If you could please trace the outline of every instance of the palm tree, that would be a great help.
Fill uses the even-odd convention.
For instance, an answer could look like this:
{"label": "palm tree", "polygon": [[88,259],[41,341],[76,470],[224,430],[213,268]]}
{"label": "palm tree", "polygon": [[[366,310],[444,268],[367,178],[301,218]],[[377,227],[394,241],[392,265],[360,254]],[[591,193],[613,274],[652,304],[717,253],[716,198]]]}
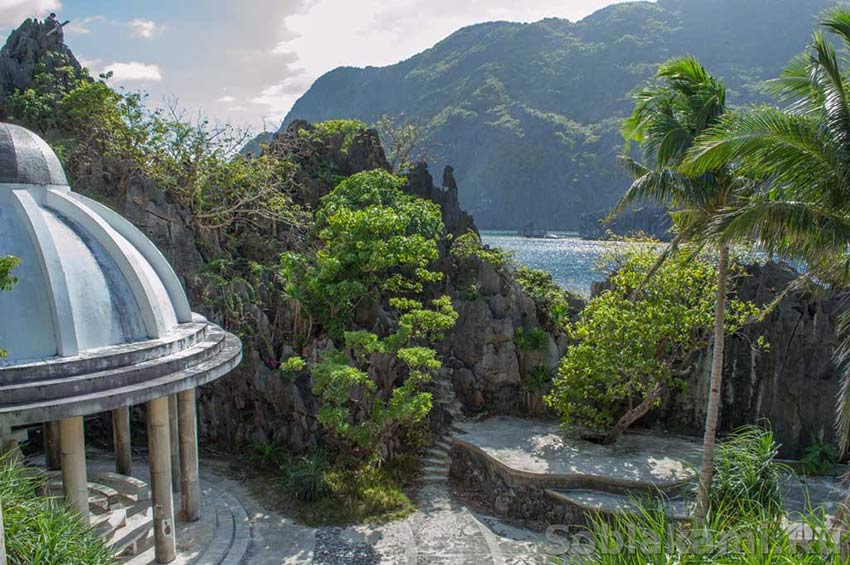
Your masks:
{"label": "palm tree", "polygon": [[[670,207],[678,233],[671,247],[663,253],[646,278],[652,275],[679,242],[711,243],[716,245],[718,256],[718,278],[714,321],[712,361],[709,398],[706,417],[700,480],[695,515],[697,522],[702,522],[708,507],[708,495],[713,473],[713,459],[717,428],[723,372],[725,332],[725,315],[729,258],[728,240],[722,238],[709,241],[705,239],[706,230],[720,211],[730,208],[741,186],[725,163],[693,174],[683,170],[682,165],[696,139],[721,121],[725,113],[725,86],[709,74],[696,59],[689,57],[670,60],[661,66],[656,75],[658,83],[638,93],[632,116],[626,120],[623,130],[628,145],[620,161],[637,177],[615,209],[616,213],[639,201],[652,201]],[[640,164],[628,157],[630,142],[638,142],[648,164]],[[640,285],[632,294],[635,299],[641,290]]]}
{"label": "palm tree", "polygon": [[[762,188],[749,197],[745,206],[724,212],[713,228],[726,237],[744,236],[759,242],[768,252],[801,259],[808,265],[808,280],[817,280],[832,288],[846,288],[850,283],[850,121],[850,82],[831,38],[821,31],[815,33],[809,50],[794,59],[779,78],[769,84],[784,108],[762,106],[727,116],[699,140],[682,168],[694,175],[732,162],[741,175],[764,180]],[[842,456],[850,449],[850,309],[839,315],[839,331],[843,339],[833,355],[842,379],[836,405],[835,426]],[[844,51],[850,51],[850,10],[838,8],[827,12],[820,25],[843,46]],[[843,529],[850,525],[850,494],[848,490],[840,516]]]}
{"label": "palm tree", "polygon": [[[779,78],[770,83],[773,92],[786,107],[761,106],[726,116],[697,142],[682,168],[694,175],[732,162],[740,174],[765,181],[760,188],[747,198],[745,205],[724,212],[713,228],[725,237],[746,237],[758,242],[768,252],[801,259],[808,265],[807,278],[818,280],[833,288],[844,288],[850,284],[850,129],[850,85],[833,43],[822,31],[814,35],[810,50],[794,59]],[[835,422],[841,451],[846,453],[850,444],[850,331],[850,313],[841,314],[839,328],[844,336],[834,356],[842,377]],[[835,9],[826,13],[820,24],[850,51],[850,10]]]}

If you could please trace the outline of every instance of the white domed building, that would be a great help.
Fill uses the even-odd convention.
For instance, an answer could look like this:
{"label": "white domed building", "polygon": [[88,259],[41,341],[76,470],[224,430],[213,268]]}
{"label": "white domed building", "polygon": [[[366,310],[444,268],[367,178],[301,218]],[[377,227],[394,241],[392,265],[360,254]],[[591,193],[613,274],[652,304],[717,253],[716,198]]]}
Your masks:
{"label": "white domed building", "polygon": [[199,516],[198,460],[195,403],[196,388],[229,373],[241,360],[241,343],[236,337],[192,312],[184,290],[174,270],[153,243],[140,231],[113,210],[70,190],[60,162],[48,145],[34,133],[14,125],[0,123],[0,255],[14,255],[22,260],[14,273],[19,281],[11,292],[0,292],[0,345],[9,355],[0,361],[0,438],[7,449],[15,445],[15,438],[33,424],[44,424],[47,465],[60,467],[65,498],[86,519],[89,515],[89,486],[86,467],[83,417],[111,410],[114,422],[117,473],[130,474],[129,406],[146,403],[154,535],[157,561],[168,562],[175,557],[173,485],[172,452],[178,453],[182,516],[191,521]]}

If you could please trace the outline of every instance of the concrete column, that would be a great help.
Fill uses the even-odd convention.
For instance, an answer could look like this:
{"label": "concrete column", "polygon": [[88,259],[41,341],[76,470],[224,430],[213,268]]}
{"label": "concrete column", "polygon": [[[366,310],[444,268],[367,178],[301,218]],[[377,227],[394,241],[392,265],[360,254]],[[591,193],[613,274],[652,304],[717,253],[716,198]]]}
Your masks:
{"label": "concrete column", "polygon": [[43,423],[42,428],[46,467],[49,470],[59,470],[61,467],[60,430],[59,422],[55,421]]}
{"label": "concrete column", "polygon": [[154,539],[156,560],[160,563],[171,563],[176,557],[176,542],[175,538],[170,447],[169,414],[169,398],[163,397],[147,402],[147,423],[152,502],[154,518]]}
{"label": "concrete column", "polygon": [[60,429],[61,463],[64,495],[71,507],[88,523],[89,517],[89,512],[86,463],[83,420],[81,416],[65,418],[59,422]]}
{"label": "concrete column", "polygon": [[7,565],[7,560],[5,548],[5,540],[3,520],[2,504],[2,500],[0,500],[0,565]]}
{"label": "concrete column", "polygon": [[191,522],[200,519],[200,497],[196,411],[196,388],[178,393],[180,474],[181,480],[181,515],[184,520]]}
{"label": "concrete column", "polygon": [[178,403],[177,398],[177,393],[168,397],[169,409],[170,452],[171,461],[172,487],[176,493],[180,485],[179,443]]}
{"label": "concrete column", "polygon": [[132,461],[130,427],[130,412],[129,407],[121,407],[112,411],[113,438],[116,469],[117,474],[129,476],[132,475]]}

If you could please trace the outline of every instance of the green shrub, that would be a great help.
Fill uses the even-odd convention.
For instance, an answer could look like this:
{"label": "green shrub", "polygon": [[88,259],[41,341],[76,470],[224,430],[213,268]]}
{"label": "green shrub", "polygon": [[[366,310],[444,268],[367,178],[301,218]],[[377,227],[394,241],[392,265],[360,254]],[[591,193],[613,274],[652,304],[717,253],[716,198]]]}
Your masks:
{"label": "green shrub", "polygon": [[331,493],[331,487],[328,478],[331,468],[323,455],[319,453],[291,458],[281,469],[283,474],[282,484],[287,494],[296,500],[305,503],[313,502],[327,496]]}
{"label": "green shrub", "polygon": [[42,477],[27,469],[0,459],[0,499],[2,506],[7,556],[11,564],[65,565],[71,564],[90,565],[110,564],[114,562],[100,538],[78,518],[74,512],[58,499],[50,499],[37,495],[42,483]]}
{"label": "green shrub", "polygon": [[530,369],[526,375],[523,375],[522,383],[525,390],[531,393],[536,394],[543,392],[551,385],[556,371],[543,365],[536,365]]}
{"label": "green shrub", "polygon": [[550,273],[537,269],[520,266],[515,273],[515,278],[522,288],[535,302],[539,319],[545,328],[552,332],[565,330],[575,312],[580,308],[581,300],[562,288],[554,282]]}
{"label": "green shrub", "polygon": [[[694,353],[707,346],[713,319],[716,283],[716,269],[710,258],[682,255],[670,257],[649,281],[638,299],[631,301],[630,295],[656,261],[658,253],[644,245],[627,246],[611,259],[616,268],[610,278],[610,288],[592,299],[576,321],[568,327],[568,334],[575,341],[562,360],[552,390],[545,400],[560,414],[565,425],[581,425],[606,434],[605,441],[612,442],[635,421],[659,405],[666,390],[685,386]],[[727,330],[733,331],[751,319],[757,311],[752,304],[731,298],[727,318]]]}
{"label": "green shrub", "polygon": [[837,450],[832,445],[819,442],[808,447],[805,451],[803,456],[800,460],[802,471],[805,475],[824,475],[829,473],[838,460]]}
{"label": "green shrub", "polygon": [[548,342],[548,337],[546,332],[540,327],[535,327],[530,329],[521,327],[515,331],[514,342],[518,349],[525,352],[540,351],[544,350]]}
{"label": "green shrub", "polygon": [[741,516],[779,516],[782,512],[781,489],[781,476],[784,468],[775,462],[778,450],[771,431],[755,426],[747,426],[736,431],[720,443],[714,457],[714,472],[710,494],[710,511],[721,513],[730,518]]}
{"label": "green shrub", "polygon": [[367,128],[366,124],[357,120],[330,120],[313,124],[312,129],[303,129],[299,130],[299,135],[321,143],[326,144],[335,137],[342,136],[341,151],[346,154],[350,151],[351,146],[358,135],[362,134]]}
{"label": "green shrub", "polygon": [[730,521],[721,515],[710,516],[704,527],[697,533],[684,524],[677,524],[658,504],[639,505],[636,514],[621,514],[609,520],[598,515],[592,519],[587,533],[573,538],[559,535],[559,542],[556,551],[563,554],[563,563],[578,563],[584,565],[618,565],[725,564],[746,565],[799,564],[838,565],[844,563],[827,517],[821,512],[797,517],[807,528],[805,544],[796,543],[788,529],[770,514],[756,514],[741,520]]}
{"label": "green shrub", "polygon": [[513,257],[510,252],[497,248],[491,248],[483,244],[478,234],[473,231],[470,231],[454,239],[451,243],[450,253],[457,261],[466,262],[477,259],[488,263],[498,270],[503,270],[511,261]]}

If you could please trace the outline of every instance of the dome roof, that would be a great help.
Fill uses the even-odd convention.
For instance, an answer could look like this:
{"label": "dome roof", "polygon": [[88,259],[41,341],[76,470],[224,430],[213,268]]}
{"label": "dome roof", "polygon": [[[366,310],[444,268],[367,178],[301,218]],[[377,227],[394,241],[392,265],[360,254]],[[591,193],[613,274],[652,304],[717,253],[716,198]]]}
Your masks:
{"label": "dome roof", "polygon": [[0,123],[0,183],[9,184],[48,185],[67,185],[66,176],[59,160],[47,143],[35,134],[27,129],[12,124]]}
{"label": "dome roof", "polygon": [[22,261],[14,273],[20,281],[11,292],[0,292],[0,345],[10,353],[1,364],[7,366],[57,357],[75,357],[100,348],[167,337],[180,324],[192,322],[192,314],[184,291],[174,271],[152,242],[124,218],[110,209],[70,190],[59,160],[47,144],[34,133],[14,125],[0,124],[0,254],[18,256]]}

